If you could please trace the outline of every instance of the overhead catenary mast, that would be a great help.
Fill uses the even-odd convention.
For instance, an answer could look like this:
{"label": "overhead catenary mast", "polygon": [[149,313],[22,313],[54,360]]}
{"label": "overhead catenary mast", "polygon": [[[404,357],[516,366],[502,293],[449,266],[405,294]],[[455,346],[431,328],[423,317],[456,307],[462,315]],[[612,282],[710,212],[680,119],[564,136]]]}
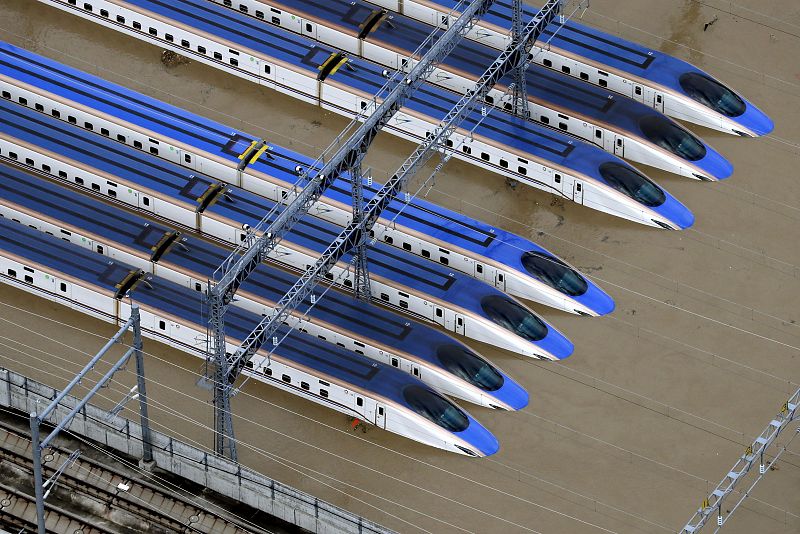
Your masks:
{"label": "overhead catenary mast", "polygon": [[[318,283],[324,279],[334,265],[348,252],[355,250],[356,255],[363,254],[365,236],[384,210],[396,197],[418,170],[437,152],[451,153],[446,142],[459,126],[485,98],[498,81],[510,72],[523,73],[529,61],[530,50],[542,32],[561,12],[562,0],[549,0],[533,20],[519,30],[520,38],[511,43],[484,73],[476,83],[447,114],[440,124],[412,154],[385,185],[372,197],[363,210],[362,216],[354,219],[335,239],[313,266],[308,269],[277,304],[272,314],[264,318],[246,338],[234,354],[227,356],[223,366],[226,370],[223,395],[230,395],[230,388],[256,352],[270,340],[288,317],[312,292]],[[366,256],[359,259],[366,264]],[[230,419],[230,412],[223,415]],[[442,167],[440,163],[434,173]],[[524,83],[524,79],[516,82]]]}
{"label": "overhead catenary mast", "polygon": [[[362,219],[361,163],[378,132],[385,126],[413,93],[489,9],[494,0],[472,0],[469,5],[436,41],[434,31],[416,50],[420,58],[407,74],[403,73],[390,79],[385,88],[396,78],[400,78],[380,104],[373,100],[374,110],[341,146],[334,148],[341,136],[329,148],[333,153],[329,158],[327,152],[306,170],[301,170],[298,184],[309,182],[282,211],[271,210],[247,236],[244,243],[234,251],[216,271],[208,286],[209,328],[208,337],[208,359],[213,365],[215,428],[215,453],[237,460],[230,409],[229,380],[231,374],[226,349],[224,315],[237,290],[299,220],[303,217],[329,186],[344,173],[349,171],[354,185],[354,219]],[[362,263],[355,266],[362,279],[356,285],[357,294],[363,298],[369,290],[366,275],[365,246],[362,241],[359,246]],[[335,54],[337,65],[345,64],[340,54]]]}

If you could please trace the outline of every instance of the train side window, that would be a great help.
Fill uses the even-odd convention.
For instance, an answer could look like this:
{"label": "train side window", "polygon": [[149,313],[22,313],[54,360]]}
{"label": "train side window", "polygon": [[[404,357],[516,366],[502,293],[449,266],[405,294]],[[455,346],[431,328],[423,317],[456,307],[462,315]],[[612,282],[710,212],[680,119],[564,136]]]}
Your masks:
{"label": "train side window", "polygon": [[238,66],[238,60],[233,58],[230,58],[229,63],[234,66]]}
{"label": "train side window", "polygon": [[68,122],[72,124],[76,124],[77,123],[77,119],[73,116],[68,116]]}
{"label": "train side window", "polygon": [[31,284],[33,284],[34,280],[32,276],[28,275],[25,275],[24,278],[25,282]]}
{"label": "train side window", "polygon": [[345,279],[343,282],[344,286],[351,288],[353,284],[352,280],[348,279]]}
{"label": "train side window", "polygon": [[570,67],[563,65],[562,65],[561,69],[563,73],[569,74],[571,70]]}
{"label": "train side window", "polygon": [[79,177],[75,177],[74,182],[79,185],[84,185],[84,181],[83,178]]}
{"label": "train side window", "polygon": [[265,65],[265,72],[266,74],[270,74],[271,72],[271,66],[269,65]]}
{"label": "train side window", "polygon": [[518,173],[522,175],[527,175],[527,168],[522,166],[519,166],[518,169]]}
{"label": "train side window", "polygon": [[555,173],[554,178],[555,183],[561,183],[561,178],[562,178],[560,174],[556,174]]}
{"label": "train side window", "polygon": [[443,317],[443,309],[438,307],[437,307],[435,311],[436,317],[440,317],[439,318]]}
{"label": "train side window", "polygon": [[399,362],[397,358],[392,357],[391,360],[391,365],[394,367],[399,367]]}
{"label": "train side window", "polygon": [[182,39],[180,44],[181,44],[182,47],[189,48],[190,46],[190,42],[187,40],[186,39]]}
{"label": "train side window", "polygon": [[51,172],[51,167],[48,165],[44,164],[43,163],[41,167],[44,172],[49,173]]}
{"label": "train side window", "polygon": [[239,5],[239,10],[243,13],[247,14],[248,13],[248,9],[246,5],[242,4]]}
{"label": "train side window", "polygon": [[44,106],[42,104],[38,103],[36,103],[35,106],[36,111],[41,112],[45,111],[44,110]]}
{"label": "train side window", "polygon": [[549,59],[543,59],[543,65],[547,67],[552,67],[552,61]]}
{"label": "train side window", "polygon": [[449,265],[449,259],[446,257],[445,256],[441,256],[440,259],[440,263],[442,263],[444,265]]}
{"label": "train side window", "polygon": [[603,79],[600,79],[598,82],[601,87],[607,87],[607,80]]}
{"label": "train side window", "polygon": [[635,86],[635,93],[636,95],[640,95],[642,94],[642,90],[641,87],[637,86],[636,88]]}
{"label": "train side window", "polygon": [[499,161],[500,166],[507,169],[509,165],[508,162],[508,161],[501,159]]}
{"label": "train side window", "polygon": [[72,5],[76,5],[76,0],[68,0],[68,3]]}
{"label": "train side window", "polygon": [[384,241],[388,244],[393,244],[393,238],[387,235],[384,236]]}
{"label": "train side window", "polygon": [[19,96],[18,101],[21,105],[27,105],[28,102],[26,98],[22,97],[20,97]]}
{"label": "train side window", "polygon": [[602,130],[598,129],[595,132],[595,137],[599,139],[602,138]]}
{"label": "train side window", "polygon": [[311,32],[313,31],[313,27],[312,24],[308,23],[306,23],[306,30],[307,32]]}
{"label": "train side window", "polygon": [[103,18],[107,18],[109,17],[109,13],[107,10],[103,9],[101,9],[100,12],[101,16],[105,17]]}
{"label": "train side window", "polygon": [[568,128],[568,127],[567,123],[561,122],[559,124],[559,128],[563,130],[567,130]]}
{"label": "train side window", "polygon": [[60,112],[58,110],[54,109],[51,111],[51,115],[55,118],[60,118],[61,116]]}
{"label": "train side window", "polygon": [[108,129],[104,128],[101,127],[101,134],[107,137],[111,136],[110,135],[110,133]]}
{"label": "train side window", "polygon": [[222,54],[219,52],[214,52],[214,59],[218,60],[222,60]]}
{"label": "train side window", "polygon": [[272,376],[273,372],[271,368],[269,367],[265,367],[264,370],[265,375],[270,376]]}
{"label": "train side window", "polygon": [[159,329],[164,330],[166,330],[166,325],[165,321],[161,320],[159,320]]}
{"label": "train side window", "polygon": [[427,250],[423,250],[425,249],[421,250],[421,255],[426,258],[430,258],[430,252]]}
{"label": "train side window", "polygon": [[67,291],[67,284],[63,282],[61,282],[59,287],[60,289],[60,291],[65,292]]}
{"label": "train side window", "polygon": [[484,152],[482,152],[481,155],[481,159],[485,161],[489,161],[490,160],[490,156],[488,153]]}
{"label": "train side window", "polygon": [[158,155],[159,154],[159,150],[158,149],[154,147],[150,147],[149,150],[150,153],[154,155]]}
{"label": "train side window", "polygon": [[204,46],[198,45],[197,48],[197,52],[202,54],[206,54],[207,50]]}
{"label": "train side window", "polygon": [[113,197],[111,198],[116,198],[117,196],[116,190],[110,189],[108,191],[108,196]]}
{"label": "train side window", "polygon": [[463,145],[462,147],[462,151],[466,154],[471,154],[471,149],[469,146]]}
{"label": "train side window", "polygon": [[480,264],[476,264],[476,271],[478,274],[482,274],[483,272],[483,266]]}
{"label": "train side window", "polygon": [[184,161],[187,163],[191,163],[192,159],[190,154],[184,154]]}
{"label": "train side window", "polygon": [[92,131],[94,130],[93,124],[88,122],[84,122],[84,125],[85,129]]}
{"label": "train side window", "polygon": [[9,152],[9,158],[15,160],[19,159],[18,158],[18,155],[14,152]]}
{"label": "train side window", "polygon": [[118,134],[117,136],[117,140],[122,143],[126,143],[126,138],[124,135]]}
{"label": "train side window", "polygon": [[125,18],[122,16],[121,15],[117,15],[116,17],[116,21],[119,23],[124,24],[125,22]]}
{"label": "train side window", "polygon": [[384,409],[383,407],[379,407],[378,410],[378,414],[382,416],[384,415]]}
{"label": "train side window", "polygon": [[133,28],[137,30],[141,30],[142,26],[141,27],[141,23],[134,21],[132,24]]}
{"label": "train side window", "polygon": [[620,137],[619,139],[617,139],[616,143],[618,147],[622,147],[623,145],[623,141]]}
{"label": "train side window", "polygon": [[34,166],[35,163],[33,159],[29,158],[26,158],[25,163],[29,166]]}
{"label": "train side window", "polygon": [[133,146],[138,149],[142,149],[143,147],[142,143],[140,141],[136,140],[133,141]]}
{"label": "train side window", "polygon": [[255,16],[260,19],[264,19],[264,12],[259,10],[256,10],[255,12]]}
{"label": "train side window", "polygon": [[92,183],[91,186],[92,190],[99,191],[100,191],[100,185],[95,183]]}
{"label": "train side window", "polygon": [[412,249],[411,244],[406,242],[404,242],[403,245],[403,249],[409,251]]}
{"label": "train side window", "polygon": [[102,254],[104,254],[104,247],[101,245],[97,245],[96,248],[97,253]]}
{"label": "train side window", "polygon": [[544,124],[549,124],[550,120],[547,116],[542,115],[541,117],[540,115],[540,122],[542,122]]}
{"label": "train side window", "polygon": [[385,301],[389,301],[389,295],[385,293],[381,293],[380,298]]}
{"label": "train side window", "polygon": [[323,389],[320,389],[320,396],[325,397],[323,398],[328,398],[329,394],[327,390]]}
{"label": "train side window", "polygon": [[401,308],[408,309],[408,302],[404,300],[399,300],[399,304]]}
{"label": "train side window", "polygon": [[309,390],[310,388],[310,387],[309,383],[305,382],[301,382],[301,388],[304,390]]}
{"label": "train side window", "polygon": [[59,170],[58,173],[59,177],[65,179],[69,176],[67,174],[65,171],[61,170]]}
{"label": "train side window", "polygon": [[10,92],[6,91],[2,91],[2,97],[6,99],[11,99],[11,95]]}
{"label": "train side window", "polygon": [[90,12],[94,10],[93,9],[92,5],[88,3],[84,3],[84,9]]}
{"label": "train side window", "polygon": [[12,269],[8,269],[7,272],[8,275],[15,278],[17,277],[17,275],[16,271]]}
{"label": "train side window", "polygon": [[174,38],[173,35],[167,33],[164,37],[165,37],[165,41],[166,40],[169,42],[174,42]]}
{"label": "train side window", "polygon": [[578,183],[576,185],[576,189],[578,192],[582,191],[582,184]]}
{"label": "train side window", "polygon": [[285,374],[283,374],[281,378],[283,379],[281,380],[287,383],[291,383],[291,378],[289,375]]}
{"label": "train side window", "polygon": [[227,7],[231,7],[232,5],[232,1],[230,0],[223,0],[223,5]]}
{"label": "train side window", "polygon": [[149,27],[148,31],[150,35],[157,36],[158,34],[157,28]]}
{"label": "train side window", "polygon": [[414,376],[419,377],[419,369],[416,367],[412,367],[412,372]]}
{"label": "train side window", "polygon": [[661,95],[657,95],[656,98],[656,102],[659,104],[661,104],[663,99]]}
{"label": "train side window", "polygon": [[580,78],[583,80],[587,80],[589,79],[589,75],[587,73],[583,72],[580,73]]}
{"label": "train side window", "polygon": [[459,317],[457,319],[457,324],[459,327],[463,326],[463,318]]}
{"label": "train side window", "polygon": [[150,205],[150,201],[149,197],[144,196],[143,195],[142,200],[143,205],[148,206]]}
{"label": "train side window", "polygon": [[362,407],[364,404],[363,398],[357,396],[356,401],[357,406]]}
{"label": "train side window", "polygon": [[486,103],[494,105],[494,99],[492,96],[486,95],[485,99]]}
{"label": "train side window", "polygon": [[273,24],[280,25],[280,18],[278,17],[273,16],[272,18],[271,16],[271,21]]}

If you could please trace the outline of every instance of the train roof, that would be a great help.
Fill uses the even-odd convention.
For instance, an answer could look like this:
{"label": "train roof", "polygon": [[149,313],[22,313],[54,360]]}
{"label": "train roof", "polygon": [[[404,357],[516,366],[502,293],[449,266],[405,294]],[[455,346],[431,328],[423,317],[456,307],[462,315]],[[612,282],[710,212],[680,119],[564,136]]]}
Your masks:
{"label": "train roof", "polygon": [[[19,80],[167,136],[238,164],[238,156],[256,139],[252,136],[191,113],[9,44],[0,42],[0,72]],[[530,240],[438,206],[416,197],[407,204],[401,200],[395,200],[384,210],[384,218],[464,249],[484,255],[519,271],[525,272],[521,260],[522,253],[532,251],[551,253]],[[249,167],[291,184],[298,178],[294,168],[298,165],[307,167],[313,163],[312,158],[271,143],[267,158],[261,158]],[[349,175],[345,175],[327,190],[325,196],[344,203],[350,203],[351,188]],[[374,182],[372,186],[364,182],[364,197],[369,200],[381,185]]]}
{"label": "train roof", "polygon": [[[178,0],[168,3],[157,0],[126,0],[127,4],[134,5],[226,39],[258,52],[287,62],[316,78],[319,65],[333,53],[333,48],[323,46],[281,28],[263,24],[245,15],[203,0]],[[476,110],[461,124],[464,130],[471,131],[506,145],[524,154],[527,159],[544,159],[602,181],[598,168],[602,162],[624,162],[598,148],[560,133],[507,114],[497,113],[483,117],[480,110]],[[351,58],[348,62],[353,68],[342,68],[328,78],[370,95],[377,94],[386,81],[382,67],[361,59]],[[423,83],[406,103],[406,108],[430,116],[438,123],[461,97],[449,91]]]}
{"label": "train roof", "polygon": [[[318,371],[345,382],[407,405],[402,395],[402,388],[413,385],[430,388],[408,374],[365,357],[345,350],[295,330],[275,350],[275,355]],[[83,282],[114,293],[119,282],[134,268],[123,263],[111,260],[79,246],[8,220],[0,219],[0,248],[18,256],[43,265]],[[156,309],[193,324],[201,331],[205,329],[202,314],[202,294],[157,277],[148,275],[146,284],[141,282],[130,293],[131,300]],[[226,335],[242,340],[262,318],[258,315],[232,307],[226,315]],[[281,337],[287,331],[283,329],[276,334]]]}
{"label": "train roof", "polygon": [[[196,201],[215,181],[197,173],[192,174],[186,169],[24,107],[0,99],[0,129],[15,137],[29,141],[70,158],[151,189],[169,198],[196,205]],[[478,301],[484,296],[502,293],[480,281],[453,273],[445,267],[380,243],[369,246],[370,270],[373,274],[386,277],[484,316]],[[255,226],[274,203],[252,193],[230,186],[225,187],[229,191],[203,213],[226,217],[240,225],[245,223]],[[342,229],[333,225],[307,215],[297,224],[289,235],[289,241],[321,253]]]}

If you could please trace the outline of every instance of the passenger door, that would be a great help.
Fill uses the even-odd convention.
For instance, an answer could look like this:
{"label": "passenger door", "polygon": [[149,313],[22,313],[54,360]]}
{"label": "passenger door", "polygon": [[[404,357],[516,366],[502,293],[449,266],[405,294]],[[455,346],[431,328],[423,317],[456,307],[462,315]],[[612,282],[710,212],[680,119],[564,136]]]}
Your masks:
{"label": "passenger door", "polygon": [[380,403],[376,403],[375,420],[375,425],[380,428],[385,429],[386,421],[386,409],[384,405]]}
{"label": "passenger door", "polygon": [[575,180],[573,186],[573,201],[580,204],[583,204],[584,186],[582,182],[578,180]]}
{"label": "passenger door", "polygon": [[658,111],[663,113],[664,111],[664,96],[660,93],[655,92],[655,96],[654,103],[654,108]]}
{"label": "passenger door", "polygon": [[614,136],[615,139],[614,144],[614,154],[619,157],[624,158],[624,138],[619,136]]}
{"label": "passenger door", "polygon": [[456,334],[465,335],[465,318],[460,314],[456,313],[455,315],[456,321],[455,330]]}

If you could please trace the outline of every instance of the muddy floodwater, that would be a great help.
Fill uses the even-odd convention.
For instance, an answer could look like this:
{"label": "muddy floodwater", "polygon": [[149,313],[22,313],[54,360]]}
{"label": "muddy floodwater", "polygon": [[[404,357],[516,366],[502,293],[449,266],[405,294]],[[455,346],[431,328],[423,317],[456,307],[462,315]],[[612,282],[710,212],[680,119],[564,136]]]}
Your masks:
{"label": "muddy floodwater", "polygon": [[[476,343],[470,344],[522,383],[531,392],[531,405],[517,414],[468,407],[501,441],[501,452],[488,459],[473,459],[447,454],[375,429],[353,432],[346,417],[251,380],[233,401],[240,459],[250,467],[401,531],[457,532],[628,533],[679,531],[714,486],[800,383],[800,56],[800,8],[796,1],[593,0],[583,22],[689,60],[734,87],[775,118],[776,130],[766,138],[743,139],[696,127],[691,128],[734,163],[735,175],[721,183],[701,183],[647,168],[647,173],[688,206],[698,218],[693,228],[682,232],[659,231],[607,216],[523,186],[511,189],[503,179],[454,160],[439,174],[427,199],[533,239],[582,269],[615,298],[618,309],[608,318],[583,318],[532,305],[576,343],[575,355],[560,363],[538,363]],[[30,0],[0,0],[0,35],[2,39],[307,154],[317,155],[347,123],[340,117],[195,62],[163,61],[160,49]],[[114,329],[109,325],[2,285],[0,289],[0,364],[59,388]],[[145,340],[154,426],[208,448],[212,445],[210,392],[195,385],[202,361],[149,340]],[[796,440],[724,528],[730,534],[800,532],[800,440]],[[414,146],[381,133],[367,159],[378,179],[397,167]],[[128,369],[104,395],[103,403],[113,407],[135,381]]]}

